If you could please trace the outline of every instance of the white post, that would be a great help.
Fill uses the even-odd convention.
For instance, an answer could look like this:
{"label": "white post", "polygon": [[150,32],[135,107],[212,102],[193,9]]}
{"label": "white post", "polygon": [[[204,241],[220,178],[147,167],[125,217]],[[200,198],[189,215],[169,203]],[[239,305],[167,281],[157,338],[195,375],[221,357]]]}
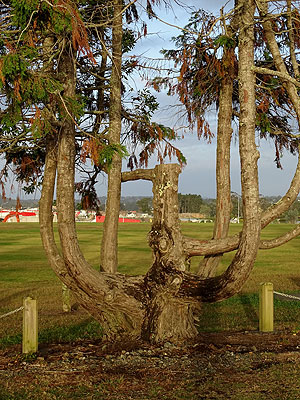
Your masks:
{"label": "white post", "polygon": [[22,353],[33,353],[37,352],[38,348],[38,321],[37,304],[37,300],[30,298],[32,297],[28,297],[24,299],[23,322],[23,334]]}
{"label": "white post", "polygon": [[272,332],[273,330],[274,311],[273,300],[273,283],[262,283],[260,286],[259,312],[259,330],[262,332]]}

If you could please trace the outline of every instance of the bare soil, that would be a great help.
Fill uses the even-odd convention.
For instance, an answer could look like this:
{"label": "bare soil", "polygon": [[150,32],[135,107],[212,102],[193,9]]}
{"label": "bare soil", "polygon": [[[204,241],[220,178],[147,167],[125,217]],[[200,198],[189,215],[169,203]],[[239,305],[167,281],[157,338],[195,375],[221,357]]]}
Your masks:
{"label": "bare soil", "polygon": [[160,347],[156,347],[136,342],[111,343],[86,341],[69,344],[57,344],[41,347],[36,356],[23,356],[19,345],[0,351],[0,399],[108,399],[112,400],[131,399],[147,400],[152,399],[234,399],[238,400],[261,399],[295,400],[300,399],[300,334],[280,332],[267,334],[255,332],[200,333],[196,341],[188,345],[178,346],[167,343]]}

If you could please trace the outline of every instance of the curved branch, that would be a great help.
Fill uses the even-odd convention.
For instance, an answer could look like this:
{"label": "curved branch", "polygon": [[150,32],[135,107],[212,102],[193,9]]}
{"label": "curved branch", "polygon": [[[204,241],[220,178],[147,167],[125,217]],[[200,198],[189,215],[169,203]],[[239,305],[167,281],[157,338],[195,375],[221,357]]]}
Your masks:
{"label": "curved branch", "polygon": [[[257,163],[259,156],[255,142],[255,118],[256,114],[255,99],[255,75],[251,68],[253,64],[254,54],[254,30],[253,26],[254,20],[255,5],[254,0],[241,0],[242,9],[239,20],[240,27],[239,46],[239,86],[240,108],[239,141],[239,148],[241,163],[241,171],[242,195],[244,214],[244,222],[238,249],[231,263],[227,269],[222,275],[212,278],[195,280],[195,278],[184,277],[180,290],[186,294],[191,293],[195,296],[200,298],[204,301],[218,301],[229,297],[238,292],[248,277],[253,267],[258,249],[260,237],[260,215],[258,177]],[[193,286],[189,285],[188,280],[192,278]]]}
{"label": "curved branch", "polygon": [[[180,279],[181,285],[180,289],[178,293],[179,296],[190,296],[196,298],[200,301],[209,302],[213,302],[219,299],[221,300],[220,296],[212,295],[218,293],[223,280],[222,275],[220,277],[204,279],[199,279],[199,275],[189,274],[185,274],[178,271],[174,272],[173,270],[173,274],[180,275]],[[286,243],[300,234],[300,225],[297,225],[294,229],[277,238],[270,240],[264,240],[260,242],[259,249],[269,249],[277,247],[282,245]]]}
{"label": "curved branch", "polygon": [[143,179],[141,180],[147,180],[152,181],[154,177],[154,169],[138,169],[136,170],[123,172],[121,175],[121,178],[122,182],[126,182],[131,181]]}
{"label": "curved branch", "polygon": [[290,53],[291,61],[293,66],[294,74],[295,76],[299,76],[299,67],[298,62],[296,57],[295,46],[295,38],[293,26],[292,15],[292,0],[287,0],[287,24],[289,32],[289,41]]}
{"label": "curved branch", "polygon": [[183,247],[186,257],[201,256],[212,256],[221,254],[229,252],[237,249],[239,245],[241,235],[241,231],[239,234],[230,237],[219,239],[204,240],[194,239],[189,237],[183,236]]}
{"label": "curved branch", "polygon": [[144,296],[143,283],[142,278],[128,278],[120,274],[106,274],[95,271],[86,261],[79,247],[75,227],[74,190],[74,155],[75,151],[74,134],[70,129],[65,129],[61,134],[59,145],[57,187],[58,226],[64,262],[69,276],[76,287],[76,292],[80,298],[80,302],[97,320],[101,321],[103,325],[112,334],[119,334],[125,331],[130,331],[133,336],[138,336],[140,332],[142,321],[142,309],[141,300]]}
{"label": "curved branch", "polygon": [[[291,205],[295,202],[300,191],[300,156],[298,156],[298,161],[294,176],[292,180],[289,188],[285,195],[276,203],[268,208],[262,216],[261,221],[261,225],[262,229],[277,218],[283,213],[288,210]],[[298,147],[299,149],[298,151],[300,155],[300,145]]]}
{"label": "curved branch", "polygon": [[299,235],[300,233],[300,225],[297,225],[296,227],[284,234],[274,239],[270,240],[261,240],[259,248],[262,249],[270,249],[281,246],[282,245],[293,239]]}
{"label": "curved branch", "polygon": [[[111,335],[129,332],[133,336],[138,336],[141,330],[143,306],[141,302],[145,296],[142,277],[132,278],[117,274],[100,273],[92,268],[85,259],[80,249],[77,238],[75,223],[74,186],[75,168],[75,127],[72,119],[65,117],[64,126],[61,130],[58,141],[57,180],[57,195],[58,227],[64,264],[72,283],[76,288],[76,295],[80,298],[80,302],[102,325]],[[75,80],[73,70],[74,65],[73,60],[68,53],[63,53],[61,67],[68,78],[65,90],[66,96],[73,97],[75,90]]]}
{"label": "curved branch", "polygon": [[[187,257],[216,255],[232,251],[238,249],[241,233],[223,239],[201,240],[183,237],[183,242],[184,251]],[[261,223],[261,229],[265,228],[271,222],[277,218],[289,208],[295,202],[300,190],[300,159],[298,156],[298,162],[293,179],[289,188],[285,195],[275,204],[271,206],[262,214]]]}
{"label": "curved branch", "polygon": [[263,74],[267,75],[276,76],[280,78],[284,81],[288,81],[292,83],[294,85],[298,87],[300,87],[300,82],[298,81],[294,78],[289,75],[287,71],[287,73],[275,70],[272,70],[268,68],[263,67],[253,66],[252,68],[255,73]]}
{"label": "curved branch", "polygon": [[39,219],[41,239],[47,257],[50,264],[55,270],[56,273],[64,283],[70,285],[70,279],[68,279],[68,273],[63,260],[60,255],[54,238],[53,227],[53,218],[52,207],[56,177],[57,157],[57,144],[54,138],[47,138],[46,155],[44,174],[41,197],[39,203]]}
{"label": "curved branch", "polygon": [[[204,241],[196,239],[185,237],[183,239],[183,246],[186,257],[201,256],[211,256],[217,255],[221,253],[225,253],[236,250],[238,248],[241,235],[241,232],[239,234],[228,238],[215,240],[215,239]],[[278,247],[297,237],[300,233],[300,225],[298,225],[290,231],[282,235],[277,238],[269,240],[261,240],[259,245],[259,249],[269,249],[273,248]]]}

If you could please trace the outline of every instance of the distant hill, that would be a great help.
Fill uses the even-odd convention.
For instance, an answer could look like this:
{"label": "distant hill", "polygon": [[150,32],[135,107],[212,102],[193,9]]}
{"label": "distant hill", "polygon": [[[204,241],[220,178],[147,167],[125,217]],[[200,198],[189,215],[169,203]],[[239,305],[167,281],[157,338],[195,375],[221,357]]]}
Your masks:
{"label": "distant hill", "polygon": [[[138,201],[143,198],[147,197],[151,197],[149,196],[122,196],[121,199],[121,210],[132,211],[136,211],[138,210],[137,201]],[[99,199],[101,203],[101,210],[103,210],[105,209],[106,197],[104,196],[100,196]]]}
{"label": "distant hill", "polygon": [[[143,198],[148,197],[148,198],[152,196],[121,196],[121,210],[128,211],[138,211],[137,201]],[[0,198],[0,207],[5,208],[14,209],[16,206],[16,199],[6,199],[4,200]],[[34,208],[38,206],[39,199],[26,199],[21,201],[22,208]],[[276,202],[280,199],[280,196],[265,196],[263,197],[265,204],[265,208],[272,204]],[[101,210],[105,210],[106,196],[100,196],[99,198],[101,205]],[[211,199],[203,198],[203,205],[208,204],[215,201],[215,199]],[[75,198],[75,202],[76,204],[80,202],[79,198]],[[300,200],[298,197],[298,201]]]}
{"label": "distant hill", "polygon": [[[125,197],[121,197],[121,209],[124,210],[133,211],[137,211],[137,206],[136,202],[141,199],[148,196],[123,196]],[[16,199],[10,199],[8,198],[4,200],[0,198],[0,207],[4,208],[13,209],[16,207]],[[25,200],[21,200],[22,209],[23,208],[33,208],[38,207],[39,199],[27,199]],[[99,199],[101,203],[101,209],[103,209],[104,211],[106,201],[106,197],[102,195]],[[75,199],[75,203],[77,203],[81,201],[79,199]]]}

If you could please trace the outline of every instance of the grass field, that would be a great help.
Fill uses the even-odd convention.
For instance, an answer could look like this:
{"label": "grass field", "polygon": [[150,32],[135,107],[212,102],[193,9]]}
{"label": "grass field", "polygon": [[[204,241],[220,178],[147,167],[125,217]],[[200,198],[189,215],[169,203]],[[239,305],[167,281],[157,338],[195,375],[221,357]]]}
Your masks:
{"label": "grass field", "polygon": [[[38,224],[30,223],[7,223],[0,226],[0,315],[20,307],[25,296],[30,295],[38,299],[39,307],[39,341],[49,343],[56,341],[73,341],[79,338],[94,338],[101,337],[101,327],[81,309],[68,314],[62,313],[61,300],[61,287],[60,283],[48,265],[42,249]],[[268,281],[273,282],[275,290],[290,293],[300,292],[299,257],[299,237],[280,248],[259,252],[253,272],[241,292],[232,298],[220,303],[203,305],[199,326],[199,331],[246,330],[256,330],[258,325],[258,293],[259,283]],[[139,224],[120,224],[119,241],[119,272],[131,274],[144,274],[151,263],[151,252],[147,245],[147,234],[150,228],[150,224],[143,223]],[[81,223],[77,225],[79,242],[86,259],[97,269],[103,224]],[[300,302],[275,300],[275,330],[300,331]],[[19,343],[21,339],[22,316],[20,312],[1,320],[0,329],[0,344],[4,346],[11,343]],[[184,223],[182,229],[184,234],[195,238],[211,238],[213,224],[198,224]],[[292,227],[282,224],[273,224],[263,231],[263,238],[271,238],[282,234]],[[221,270],[225,268],[234,255],[230,253],[223,257]],[[240,228],[232,224],[230,233],[236,233]],[[192,262],[192,270],[196,270],[198,259],[194,258]]]}

